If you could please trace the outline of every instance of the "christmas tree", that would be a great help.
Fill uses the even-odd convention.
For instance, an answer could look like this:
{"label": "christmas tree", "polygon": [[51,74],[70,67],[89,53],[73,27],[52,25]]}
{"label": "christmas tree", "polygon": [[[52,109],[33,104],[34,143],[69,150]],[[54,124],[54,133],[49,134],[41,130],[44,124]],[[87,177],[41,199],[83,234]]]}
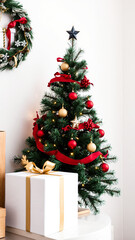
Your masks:
{"label": "christmas tree", "polygon": [[[100,196],[105,193],[112,195],[119,195],[120,191],[118,189],[110,187],[115,184],[116,184],[117,180],[114,175],[114,171],[109,170],[108,162],[117,160],[115,156],[110,156],[109,151],[111,147],[107,144],[104,138],[104,132],[100,127],[102,122],[99,119],[93,106],[94,105],[91,99],[90,90],[93,84],[87,79],[86,75],[88,67],[85,60],[79,60],[80,56],[83,51],[80,48],[77,52],[76,47],[77,34],[80,33],[72,27],[71,31],[67,31],[69,35],[70,45],[63,58],[57,58],[57,62],[61,62],[59,68],[59,72],[55,73],[53,79],[51,79],[47,86],[51,88],[51,94],[46,93],[42,100],[41,117],[37,112],[37,116],[34,120],[33,133],[33,137],[29,137],[26,141],[28,147],[22,151],[23,153],[23,158],[27,159],[29,162],[33,162],[40,168],[42,168],[43,164],[48,160],[56,164],[55,169],[56,171],[74,172],[78,173],[79,206],[82,204],[91,208],[95,213],[99,211],[98,207],[102,202]],[[15,161],[19,161],[19,157],[15,157]]]}

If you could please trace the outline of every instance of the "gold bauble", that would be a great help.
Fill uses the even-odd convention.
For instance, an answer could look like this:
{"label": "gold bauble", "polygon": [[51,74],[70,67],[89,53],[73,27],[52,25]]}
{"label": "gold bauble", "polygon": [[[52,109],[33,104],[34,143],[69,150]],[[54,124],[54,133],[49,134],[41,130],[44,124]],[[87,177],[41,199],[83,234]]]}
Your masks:
{"label": "gold bauble", "polygon": [[55,119],[52,119],[52,122],[55,122]]}
{"label": "gold bauble", "polygon": [[69,66],[70,65],[65,62],[64,61],[61,65],[61,70],[64,71],[68,71],[69,67]]}
{"label": "gold bauble", "polygon": [[96,150],[96,145],[92,142],[90,142],[87,146],[87,150],[90,152],[95,152]]}
{"label": "gold bauble", "polygon": [[59,117],[62,117],[63,118],[67,116],[67,111],[66,108],[65,110],[63,106],[59,111],[58,113]]}

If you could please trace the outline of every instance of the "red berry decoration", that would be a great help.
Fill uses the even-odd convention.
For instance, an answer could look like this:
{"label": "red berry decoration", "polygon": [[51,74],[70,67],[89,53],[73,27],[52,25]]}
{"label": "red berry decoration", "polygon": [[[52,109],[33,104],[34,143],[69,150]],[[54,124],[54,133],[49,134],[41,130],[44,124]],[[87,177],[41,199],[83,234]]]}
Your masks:
{"label": "red berry decoration", "polygon": [[75,140],[71,139],[68,143],[68,147],[71,149],[73,149],[77,146],[77,142]]}
{"label": "red berry decoration", "polygon": [[76,100],[78,96],[77,95],[75,92],[71,92],[70,94],[69,92],[69,99],[72,100]]}
{"label": "red berry decoration", "polygon": [[44,136],[44,132],[42,130],[38,130],[37,135],[39,137],[43,137]]}
{"label": "red berry decoration", "polygon": [[102,163],[100,166],[103,172],[107,172],[109,169],[109,165],[106,163]]}
{"label": "red berry decoration", "polygon": [[100,129],[98,131],[100,135],[100,138],[104,136],[105,134],[104,130]]}
{"label": "red berry decoration", "polygon": [[85,103],[87,108],[90,109],[94,106],[93,102],[89,100],[87,100],[86,103]]}

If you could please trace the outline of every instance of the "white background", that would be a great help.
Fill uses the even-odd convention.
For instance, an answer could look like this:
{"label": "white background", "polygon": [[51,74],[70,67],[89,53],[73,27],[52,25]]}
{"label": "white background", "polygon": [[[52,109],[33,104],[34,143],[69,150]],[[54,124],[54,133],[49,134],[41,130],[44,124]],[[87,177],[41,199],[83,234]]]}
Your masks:
{"label": "white background", "polygon": [[135,118],[134,105],[135,96],[134,92],[135,62],[135,0],[72,0],[42,1],[44,0],[33,1],[21,0],[31,19],[34,35],[33,48],[28,56],[26,61],[21,64],[17,70],[0,72],[0,129],[6,131],[7,138],[6,145],[6,171],[9,172],[14,169],[13,156],[20,153],[24,146],[24,142],[27,137],[32,134],[32,125],[36,110],[40,110],[40,103],[45,91],[49,91],[47,84],[54,74],[58,69],[57,57],[63,57],[65,50],[68,46],[68,35],[65,30],[70,30],[73,25],[80,31],[77,42],[78,46],[85,50],[84,57],[88,63],[89,71],[88,78],[94,83],[94,87],[91,92],[95,108],[104,123],[102,127],[105,131],[107,140],[112,146],[112,153],[118,157],[118,162],[109,166],[116,171],[116,175],[119,180],[119,186],[122,192],[120,198],[112,198],[105,195],[106,203],[100,210],[108,213],[111,217],[115,232],[115,240],[133,240],[134,236],[135,196],[133,183],[135,179],[134,168],[134,123]]}

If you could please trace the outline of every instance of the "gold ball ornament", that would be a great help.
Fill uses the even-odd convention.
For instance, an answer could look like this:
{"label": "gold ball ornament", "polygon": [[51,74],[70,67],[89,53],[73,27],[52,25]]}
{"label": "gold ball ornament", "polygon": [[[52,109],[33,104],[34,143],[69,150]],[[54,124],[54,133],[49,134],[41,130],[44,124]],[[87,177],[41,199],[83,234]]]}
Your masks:
{"label": "gold ball ornament", "polygon": [[67,116],[67,111],[63,106],[58,112],[59,117],[62,117],[63,118]]}
{"label": "gold ball ornament", "polygon": [[64,71],[68,71],[69,67],[69,66],[70,65],[65,62],[64,61],[61,65],[61,70]]}
{"label": "gold ball ornament", "polygon": [[87,150],[90,152],[95,152],[96,150],[96,145],[92,142],[90,142],[87,146]]}

